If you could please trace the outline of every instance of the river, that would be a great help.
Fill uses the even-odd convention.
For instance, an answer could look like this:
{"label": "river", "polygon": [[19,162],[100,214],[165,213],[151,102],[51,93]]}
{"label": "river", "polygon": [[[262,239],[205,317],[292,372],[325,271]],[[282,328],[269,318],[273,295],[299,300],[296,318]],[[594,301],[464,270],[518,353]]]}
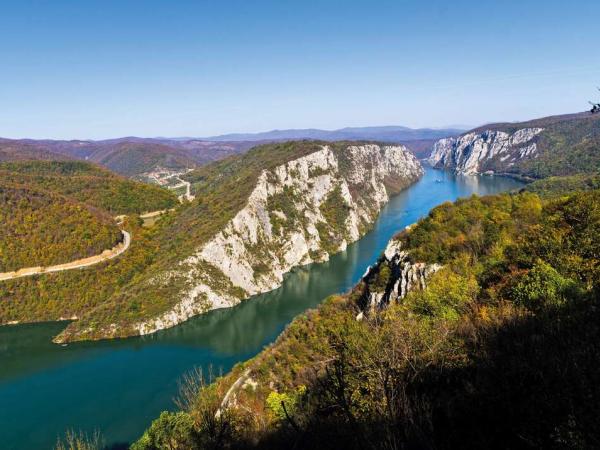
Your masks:
{"label": "river", "polygon": [[509,178],[482,176],[456,176],[448,172],[426,168],[426,173],[420,181],[392,198],[369,233],[345,251],[334,256],[327,262],[297,268],[287,275],[282,286],[272,292],[254,297],[233,308],[214,311],[192,319],[176,327],[149,336],[107,341],[75,343],[64,347],[52,344],[51,337],[59,333],[66,324],[58,322],[0,327],[0,447],[6,450],[51,448],[67,429],[91,431],[100,430],[108,444],[115,447],[135,440],[162,410],[175,408],[172,399],[176,394],[180,377],[196,366],[209,367],[226,372],[236,363],[250,358],[275,339],[296,315],[319,304],[328,295],[348,290],[377,258],[395,233],[428,213],[431,208],[443,202],[475,194],[485,195],[519,188],[523,184]]}

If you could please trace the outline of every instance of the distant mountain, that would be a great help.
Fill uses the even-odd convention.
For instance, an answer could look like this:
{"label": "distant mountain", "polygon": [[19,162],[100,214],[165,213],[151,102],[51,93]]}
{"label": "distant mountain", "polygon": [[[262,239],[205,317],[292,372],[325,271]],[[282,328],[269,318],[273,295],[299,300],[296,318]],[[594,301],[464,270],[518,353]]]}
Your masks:
{"label": "distant mountain", "polygon": [[0,162],[10,161],[31,160],[53,160],[70,159],[67,157],[50,151],[42,146],[37,145],[24,141],[19,141],[4,139],[0,139]]}
{"label": "distant mountain", "polygon": [[153,171],[158,167],[177,170],[191,168],[235,154],[241,153],[258,144],[257,142],[212,142],[195,139],[185,140],[154,139],[150,138],[125,137],[116,139],[98,141],[86,140],[38,140],[24,139],[18,140],[0,139],[0,161],[43,160],[62,160],[77,159],[96,163],[123,175],[134,176]]}
{"label": "distant mountain", "polygon": [[431,153],[434,145],[438,140],[436,139],[419,139],[421,140],[401,141],[418,159],[427,159]]}
{"label": "distant mountain", "polygon": [[429,139],[439,139],[460,134],[465,130],[458,129],[435,129],[429,128],[413,129],[401,126],[377,126],[373,127],[349,127],[336,130],[308,129],[296,129],[278,130],[256,133],[240,133],[228,134],[203,138],[212,141],[272,141],[306,139],[313,139],[329,141],[346,140],[373,140],[387,142],[402,142]]}
{"label": "distant mountain", "polygon": [[245,152],[251,148],[261,144],[291,140],[319,140],[324,141],[361,140],[398,143],[403,143],[420,158],[427,157],[436,141],[442,138],[459,135],[462,131],[457,129],[414,129],[398,126],[382,126],[378,127],[350,127],[332,131],[316,129],[300,129],[280,130],[251,134],[238,133],[206,138],[142,138],[132,136],[98,141],[88,140],[42,140],[22,139],[18,140],[0,139],[0,161],[37,160],[55,160],[76,159],[97,163],[120,174],[133,177],[162,168],[175,170],[193,168],[233,155]]}

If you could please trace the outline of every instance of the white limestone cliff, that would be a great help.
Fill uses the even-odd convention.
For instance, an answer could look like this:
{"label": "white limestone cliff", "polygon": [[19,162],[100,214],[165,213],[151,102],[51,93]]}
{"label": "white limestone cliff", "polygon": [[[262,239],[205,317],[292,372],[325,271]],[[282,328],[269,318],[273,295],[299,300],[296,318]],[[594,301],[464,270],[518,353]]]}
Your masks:
{"label": "white limestone cliff", "polygon": [[[187,286],[174,308],[158,317],[136,324],[135,329],[142,335],[173,326],[193,316],[212,309],[234,306],[245,298],[277,288],[281,283],[284,275],[295,266],[327,260],[330,253],[344,250],[348,244],[358,240],[375,220],[379,212],[389,199],[389,186],[405,187],[423,175],[423,170],[417,159],[404,146],[350,145],[342,153],[325,146],[320,150],[262,173],[246,204],[224,228],[171,271],[152,281],[158,285],[170,276],[185,277]],[[335,192],[344,204],[340,206],[346,213],[343,230],[333,230],[323,213],[322,206]],[[273,199],[284,194],[292,204],[283,209],[294,212],[289,217],[278,208]]]}
{"label": "white limestone cliff", "polygon": [[[402,299],[413,289],[425,289],[428,278],[443,267],[438,264],[429,264],[421,262],[411,262],[408,251],[402,249],[402,245],[400,240],[393,238],[388,244],[382,256],[377,263],[369,268],[362,279],[366,286],[366,290],[363,295],[363,299],[359,302],[364,310],[379,309],[392,302],[396,302]],[[384,290],[373,290],[369,288],[371,282],[385,264],[390,270],[390,277]],[[359,319],[364,316],[361,312]]]}
{"label": "white limestone cliff", "polygon": [[428,160],[430,164],[436,167],[453,169],[456,173],[473,174],[485,172],[492,167],[491,162],[495,161],[498,167],[508,167],[525,158],[535,158],[537,154],[537,144],[531,141],[545,129],[541,128],[523,128],[511,134],[503,131],[486,130],[481,132],[470,132],[461,136],[442,139],[435,143],[433,150]]}

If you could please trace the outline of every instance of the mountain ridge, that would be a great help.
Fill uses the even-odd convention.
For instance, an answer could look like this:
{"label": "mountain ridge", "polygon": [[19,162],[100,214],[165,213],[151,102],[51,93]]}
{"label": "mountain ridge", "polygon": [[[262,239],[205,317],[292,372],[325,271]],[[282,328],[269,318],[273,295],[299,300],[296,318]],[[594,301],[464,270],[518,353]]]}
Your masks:
{"label": "mountain ridge", "polygon": [[585,112],[544,117],[521,122],[501,123],[484,125],[457,136],[440,139],[434,145],[428,160],[435,167],[449,169],[462,174],[493,173],[519,177],[530,180],[545,178],[551,176],[570,176],[582,173],[594,173],[600,170],[600,115]]}
{"label": "mountain ridge", "polygon": [[380,141],[391,142],[438,138],[459,134],[465,130],[459,129],[413,128],[402,126],[388,125],[385,126],[347,127],[331,130],[314,128],[298,129],[274,129],[269,131],[252,133],[231,133],[201,138],[212,141],[242,141],[265,140],[304,139],[337,140],[367,140],[371,139]]}

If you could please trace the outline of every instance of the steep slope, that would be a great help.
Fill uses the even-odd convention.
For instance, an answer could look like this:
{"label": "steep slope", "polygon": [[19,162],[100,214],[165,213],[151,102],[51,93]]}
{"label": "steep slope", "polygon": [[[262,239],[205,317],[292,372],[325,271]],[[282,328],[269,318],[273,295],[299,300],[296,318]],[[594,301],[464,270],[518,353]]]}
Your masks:
{"label": "steep slope", "polygon": [[318,309],[299,316],[274,343],[250,361],[237,365],[229,374],[204,387],[205,380],[192,380],[182,388],[181,404],[186,410],[175,413],[164,412],[131,449],[148,450],[168,444],[175,447],[268,448],[387,448],[391,443],[397,448],[594,448],[600,437],[597,426],[600,371],[596,362],[600,352],[599,302],[600,190],[544,201],[529,193],[466,199],[436,207],[429,216],[392,239],[384,254],[349,294],[329,298]]}
{"label": "steep slope", "polygon": [[328,145],[318,142],[294,142],[261,146],[244,155],[211,164],[189,174],[188,179],[193,181],[196,200],[166,215],[152,229],[144,230],[131,221],[125,227],[133,236],[131,248],[117,260],[77,273],[48,274],[43,284],[34,279],[14,280],[0,285],[0,322],[44,320],[76,316],[80,319],[73,323],[58,337],[58,341],[143,334],[174,325],[192,316],[214,308],[233,306],[249,296],[275,288],[281,283],[283,274],[296,265],[324,260],[366,232],[391,194],[407,186],[421,176],[422,169],[417,160],[403,147],[358,143]]}
{"label": "steep slope", "polygon": [[471,131],[460,136],[443,139],[436,143],[428,160],[433,166],[452,169],[459,173],[469,174],[489,172],[505,174],[533,179],[582,173],[592,173],[600,170],[600,116],[587,113],[549,117],[521,123],[490,124]]}
{"label": "steep slope", "polygon": [[129,180],[92,164],[78,161],[21,161],[15,162],[0,163],[0,178],[3,182],[28,186],[39,190],[53,192],[108,212],[113,215],[140,213],[171,208],[177,205],[177,199],[175,195],[165,189]]}
{"label": "steep slope", "polygon": [[[245,204],[218,232],[170,271],[166,277],[186,285],[180,294],[182,299],[175,307],[158,318],[135,325],[141,335],[174,325],[194,315],[209,309],[232,306],[244,298],[277,288],[283,280],[283,275],[295,266],[328,259],[329,254],[344,250],[348,244],[360,238],[374,221],[380,209],[388,200],[389,192],[393,193],[413,182],[423,173],[416,159],[402,146],[389,146],[340,144],[333,146],[305,143],[301,151],[307,154],[261,171]],[[274,162],[277,151],[287,154],[300,145],[292,143],[265,147],[261,151]],[[161,282],[162,276],[149,281],[150,286]],[[250,159],[257,156],[256,152],[249,154]],[[234,171],[237,181],[241,174]]]}
{"label": "steep slope", "polygon": [[121,239],[121,233],[110,215],[102,211],[71,200],[65,197],[35,189],[30,186],[11,185],[0,176],[0,272],[7,272],[34,266],[45,266],[63,263],[98,254],[113,247]]}

